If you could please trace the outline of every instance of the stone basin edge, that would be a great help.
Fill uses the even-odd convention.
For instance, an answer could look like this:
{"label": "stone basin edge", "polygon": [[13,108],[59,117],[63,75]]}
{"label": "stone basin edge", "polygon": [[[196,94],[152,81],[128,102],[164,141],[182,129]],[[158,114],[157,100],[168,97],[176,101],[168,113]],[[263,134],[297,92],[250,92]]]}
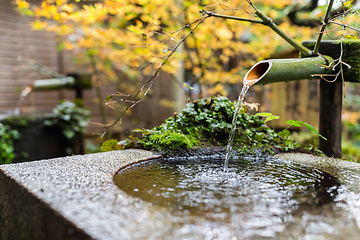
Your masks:
{"label": "stone basin edge", "polygon": [[360,165],[359,163],[347,161],[340,159],[329,157],[325,157],[317,156],[309,154],[301,153],[283,153],[272,156],[274,158],[281,159],[283,160],[301,164],[311,167],[316,168],[338,178],[342,179],[344,173],[350,172],[354,172],[360,175]]}

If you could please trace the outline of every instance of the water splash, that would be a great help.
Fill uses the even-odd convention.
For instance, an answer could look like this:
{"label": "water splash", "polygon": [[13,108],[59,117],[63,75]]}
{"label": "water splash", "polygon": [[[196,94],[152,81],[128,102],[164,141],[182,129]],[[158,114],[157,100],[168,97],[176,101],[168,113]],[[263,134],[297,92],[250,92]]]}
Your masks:
{"label": "water splash", "polygon": [[33,86],[31,85],[29,86],[27,86],[22,92],[19,98],[18,104],[17,105],[13,113],[15,115],[19,115],[21,110],[21,106],[23,102],[24,101],[26,96],[32,92],[33,88]]}

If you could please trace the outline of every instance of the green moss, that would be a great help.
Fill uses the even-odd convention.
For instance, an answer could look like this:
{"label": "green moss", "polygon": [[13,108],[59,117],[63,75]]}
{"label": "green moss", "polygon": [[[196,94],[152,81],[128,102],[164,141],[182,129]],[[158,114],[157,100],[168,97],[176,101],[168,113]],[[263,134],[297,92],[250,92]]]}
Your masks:
{"label": "green moss", "polygon": [[171,129],[173,130],[170,130],[160,131],[152,134],[142,140],[141,143],[146,149],[153,150],[157,151],[170,150],[189,149],[200,144],[200,142],[197,138],[190,134],[183,134],[182,132],[178,131]]}

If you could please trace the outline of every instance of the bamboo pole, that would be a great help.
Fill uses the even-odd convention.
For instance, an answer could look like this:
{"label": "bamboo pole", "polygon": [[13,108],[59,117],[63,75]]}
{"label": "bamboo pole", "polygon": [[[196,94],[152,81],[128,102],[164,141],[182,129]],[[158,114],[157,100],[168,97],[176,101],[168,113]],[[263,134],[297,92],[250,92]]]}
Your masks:
{"label": "bamboo pole", "polygon": [[322,74],[331,73],[332,69],[327,67],[333,60],[330,56],[319,56],[317,57],[300,58],[278,59],[273,59],[261,61],[254,65],[246,74],[243,82],[248,85],[261,84],[263,85],[266,84],[278,82],[285,82],[297,80],[310,79],[314,79],[313,74]]}
{"label": "bamboo pole", "polygon": [[308,49],[296,41],[284,32],[273,22],[271,18],[266,15],[258,9],[255,6],[251,1],[248,1],[250,5],[254,8],[255,12],[255,13],[263,22],[263,24],[269,27],[287,42],[301,53],[305,57],[314,55],[312,54],[313,52],[309,49]]}
{"label": "bamboo pole", "polygon": [[85,89],[89,89],[92,87],[91,76],[87,74],[73,74],[75,75],[70,75],[66,77],[59,78],[47,79],[36,80],[31,87],[33,92],[34,91],[43,91],[58,90],[64,88],[73,89],[77,89],[81,90]]}
{"label": "bamboo pole", "polygon": [[40,80],[36,80],[33,84],[32,91],[42,91],[57,90],[63,88],[73,88],[76,84],[75,78],[71,77],[66,77],[64,78],[44,79]]}

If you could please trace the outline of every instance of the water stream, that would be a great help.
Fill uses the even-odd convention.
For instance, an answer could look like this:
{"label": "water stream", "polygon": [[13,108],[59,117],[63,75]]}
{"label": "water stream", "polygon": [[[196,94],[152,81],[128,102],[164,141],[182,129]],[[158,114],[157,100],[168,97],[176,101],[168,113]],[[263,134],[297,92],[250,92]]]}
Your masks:
{"label": "water stream", "polygon": [[19,115],[21,111],[21,108],[22,104],[25,99],[27,95],[31,93],[33,89],[33,86],[31,85],[29,86],[27,86],[22,92],[19,98],[19,100],[15,109],[13,113],[15,115]]}
{"label": "water stream", "polygon": [[224,165],[224,171],[227,172],[228,170],[228,164],[232,154],[233,150],[233,141],[235,136],[237,125],[237,120],[241,110],[244,101],[245,95],[249,89],[250,87],[250,85],[248,85],[245,83],[244,82],[242,90],[238,98],[235,110],[235,113],[232,120],[232,126],[231,131],[229,137],[229,141],[227,145],[226,151],[226,155]]}
{"label": "water stream", "polygon": [[233,150],[233,143],[236,131],[237,125],[237,120],[239,115],[241,111],[245,96],[250,87],[256,83],[261,79],[261,78],[256,71],[255,75],[252,70],[253,69],[250,69],[243,79],[243,86],[238,98],[235,110],[235,113],[232,120],[232,126],[229,137],[229,141],[226,150],[226,155],[224,165],[224,171],[227,172],[228,170],[228,166]]}

